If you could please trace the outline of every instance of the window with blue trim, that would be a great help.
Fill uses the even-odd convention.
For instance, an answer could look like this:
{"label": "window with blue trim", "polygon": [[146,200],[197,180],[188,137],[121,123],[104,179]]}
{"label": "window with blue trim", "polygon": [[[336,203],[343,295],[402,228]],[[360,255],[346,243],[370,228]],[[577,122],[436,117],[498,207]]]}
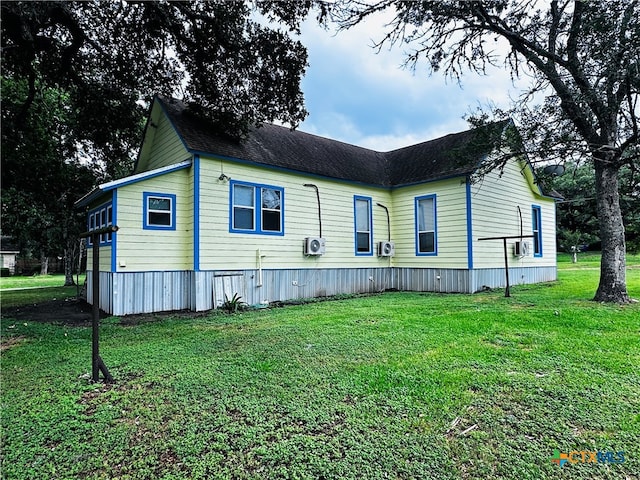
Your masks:
{"label": "window with blue trim", "polygon": [[176,195],[172,194],[147,192],[143,192],[143,229],[158,230],[176,230]]}
{"label": "window with blue trim", "polygon": [[437,255],[437,229],[436,206],[436,195],[434,194],[415,198],[415,217],[416,239],[416,255]]}
{"label": "window with blue trim", "polygon": [[[110,202],[98,207],[90,211],[88,215],[88,231],[91,231],[103,228],[113,224],[113,216],[112,203]],[[109,245],[112,241],[112,233],[110,232],[101,234],[100,233],[99,242],[100,245]],[[87,238],[87,245],[92,245],[91,236]]]}
{"label": "window with blue trim", "polygon": [[356,255],[373,255],[372,230],[372,203],[369,197],[354,196],[354,222],[355,252]]}
{"label": "window with blue trim", "polygon": [[541,207],[534,205],[532,208],[532,222],[533,244],[533,253],[535,257],[542,257],[542,226],[541,211]]}
{"label": "window with blue trim", "polygon": [[242,182],[230,181],[230,224],[229,231],[233,233],[241,233],[275,235],[284,235],[283,209],[284,197],[284,189],[280,187]]}

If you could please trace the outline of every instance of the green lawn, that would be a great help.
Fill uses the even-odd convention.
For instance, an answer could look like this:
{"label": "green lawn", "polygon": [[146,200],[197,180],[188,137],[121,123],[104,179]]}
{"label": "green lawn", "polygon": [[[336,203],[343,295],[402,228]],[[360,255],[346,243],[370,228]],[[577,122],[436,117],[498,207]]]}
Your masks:
{"label": "green lawn", "polygon": [[[592,268],[599,269],[601,256],[599,252],[583,252],[578,254],[577,263],[572,263],[571,256],[570,254],[562,253],[558,255],[558,268],[563,270],[570,269],[585,269]],[[640,268],[640,254],[627,254],[627,265],[632,268]]]}
{"label": "green lawn", "polygon": [[[65,278],[64,275],[59,274],[55,275],[44,275],[24,276],[4,277],[0,278],[0,305],[5,308],[38,303],[46,300],[71,298],[78,296],[78,289],[76,286],[64,287]],[[79,276],[79,283],[81,286],[84,282],[85,275]],[[74,274],[74,281],[78,280]]]}
{"label": "green lawn", "polygon": [[[91,330],[2,320],[2,338],[14,344],[2,353],[2,476],[8,479],[62,478],[137,479],[287,478],[518,479],[638,479],[640,462],[640,304],[621,306],[602,305],[589,301],[597,285],[598,271],[561,266],[558,283],[514,288],[510,299],[500,290],[472,295],[397,293],[226,315],[216,314],[191,318],[166,317],[134,326],[123,326],[117,318],[104,320],[101,330],[101,354],[117,381],[113,386],[89,383],[91,347]],[[561,468],[549,460],[555,451],[610,452],[614,460],[624,451],[624,464],[574,463]],[[631,297],[640,298],[640,268],[629,268],[628,284]]]}

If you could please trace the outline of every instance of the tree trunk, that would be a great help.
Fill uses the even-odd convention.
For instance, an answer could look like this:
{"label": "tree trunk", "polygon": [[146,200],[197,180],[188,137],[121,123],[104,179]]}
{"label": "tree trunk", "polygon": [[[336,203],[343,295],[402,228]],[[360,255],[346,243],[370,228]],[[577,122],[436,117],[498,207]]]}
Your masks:
{"label": "tree trunk", "polygon": [[71,240],[67,239],[66,246],[64,252],[64,264],[65,282],[64,286],[71,286],[75,285],[73,277],[73,262],[75,254],[75,242],[72,238]]}
{"label": "tree trunk", "polygon": [[619,199],[618,182],[619,167],[605,161],[595,159],[595,173],[598,216],[600,227],[600,237],[602,244],[602,252],[600,278],[599,285],[594,300],[604,302],[626,303],[630,301],[626,285],[626,258],[625,233]]}
{"label": "tree trunk", "polygon": [[43,251],[42,250],[40,257],[41,263],[41,267],[40,274],[43,275],[48,275],[48,267],[49,259],[45,252]]}

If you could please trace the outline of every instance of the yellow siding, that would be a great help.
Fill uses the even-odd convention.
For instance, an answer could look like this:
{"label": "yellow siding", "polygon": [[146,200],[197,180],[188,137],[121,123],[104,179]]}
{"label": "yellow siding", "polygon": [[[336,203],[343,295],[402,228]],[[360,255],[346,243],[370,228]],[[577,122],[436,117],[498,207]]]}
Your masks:
{"label": "yellow siding", "polygon": [[[137,271],[164,271],[193,269],[193,214],[192,169],[183,169],[118,188],[117,211],[117,221],[119,228],[116,255],[116,268],[118,272]],[[176,230],[149,230],[143,228],[143,192],[170,194],[176,195]]]}
{"label": "yellow siding", "polygon": [[169,120],[162,110],[158,102],[154,102],[149,122],[134,174],[178,163],[186,160],[191,157]]}
{"label": "yellow siding", "polygon": [[[502,175],[496,171],[492,172],[471,187],[472,204],[474,268],[504,267],[503,243],[499,240],[491,241],[478,241],[478,238],[487,237],[520,235],[520,216],[517,209],[519,205],[522,216],[523,235],[532,235],[532,205],[541,206],[543,245],[543,256],[518,258],[513,255],[513,251],[515,240],[508,240],[508,256],[510,266],[554,266],[556,261],[555,216],[555,201],[533,193],[527,177],[529,167],[514,161],[507,164]],[[529,242],[533,245],[533,239],[527,238]]]}
{"label": "yellow siding", "polygon": [[[111,271],[112,245],[107,245],[99,247],[99,265],[100,271]],[[87,251],[87,270],[91,271],[93,267],[93,246],[88,244]]]}
{"label": "yellow siding", "polygon": [[[232,163],[204,157],[201,161],[200,232],[200,270],[257,268],[257,249],[262,254],[262,268],[386,267],[390,265],[389,258],[378,258],[375,251],[377,241],[387,240],[387,219],[384,209],[377,206],[378,201],[391,209],[391,193],[385,189],[333,181]],[[228,182],[218,180],[222,170],[233,180],[280,187],[284,189],[284,236],[233,233],[229,233],[229,203],[230,187]],[[372,207],[374,251],[373,256],[356,256],[354,233],[354,195],[371,197]],[[304,187],[304,182],[318,185],[321,200],[323,236],[326,240],[326,255],[304,257],[303,242],[305,237],[319,235],[316,194],[314,188]]]}
{"label": "yellow siding", "polygon": [[[99,256],[99,267],[100,271],[111,271],[112,245],[100,247]],[[89,245],[87,252],[87,271],[92,271],[93,267],[93,247]]]}
{"label": "yellow siding", "polygon": [[[199,209],[199,248],[198,268],[202,270],[236,270],[257,268],[260,264],[265,269],[403,267],[464,269],[468,267],[467,188],[462,178],[456,178],[392,190],[320,178],[213,158],[201,158],[198,166],[169,173],[118,188],[116,217],[119,228],[115,263],[117,272],[187,270],[194,269],[194,210]],[[512,266],[555,266],[555,202],[534,193],[521,172],[521,167],[514,162],[507,166],[503,174],[491,173],[471,188],[473,248],[473,268],[503,267],[502,241],[479,242],[477,238],[520,234],[520,221],[516,206],[520,205],[524,235],[532,233],[532,205],[540,206],[542,214],[543,258],[513,256],[513,240],[509,241],[509,261]],[[283,189],[284,236],[236,233],[229,232],[230,200],[230,182],[219,178],[222,172],[235,181],[271,185]],[[437,235],[437,256],[416,256],[415,199],[427,195],[436,195]],[[143,192],[176,194],[176,230],[144,230],[143,225]],[[373,225],[373,255],[355,255],[354,199],[356,195],[371,198]],[[304,237],[319,235],[316,195],[313,188],[303,187],[304,182],[318,185],[321,200],[323,236],[326,240],[326,254],[319,256],[304,256],[303,251]],[[395,242],[395,257],[377,257],[376,252],[377,242],[388,239],[386,211],[376,203],[387,205],[391,218],[391,240]],[[110,270],[110,249],[103,248],[101,263],[104,270]],[[199,202],[194,205],[194,177],[199,167]]]}
{"label": "yellow siding", "polygon": [[[393,191],[393,207],[392,228],[396,245],[396,255],[394,259],[394,266],[401,267],[416,267],[429,268],[433,267],[454,268],[467,268],[466,202],[465,187],[460,178],[452,179],[397,189]],[[415,197],[436,194],[437,244],[437,256],[416,256],[415,209]]]}

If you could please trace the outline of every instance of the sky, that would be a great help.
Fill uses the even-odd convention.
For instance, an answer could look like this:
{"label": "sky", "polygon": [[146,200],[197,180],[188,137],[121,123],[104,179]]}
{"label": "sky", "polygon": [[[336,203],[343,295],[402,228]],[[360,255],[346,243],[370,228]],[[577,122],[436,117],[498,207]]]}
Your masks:
{"label": "sky", "polygon": [[508,71],[501,68],[492,68],[485,77],[468,71],[462,79],[462,85],[440,73],[429,74],[425,63],[418,65],[415,71],[402,67],[405,46],[385,47],[379,53],[372,47],[373,41],[381,39],[385,24],[392,17],[379,15],[349,30],[338,33],[324,30],[312,19],[308,19],[303,26],[300,40],[307,47],[310,65],[302,82],[302,87],[309,116],[297,129],[303,131],[379,151],[387,151],[433,139],[468,129],[469,125],[463,117],[476,110],[478,106],[487,107],[490,103],[504,108],[509,105],[509,98],[518,96],[519,88],[513,84]]}

